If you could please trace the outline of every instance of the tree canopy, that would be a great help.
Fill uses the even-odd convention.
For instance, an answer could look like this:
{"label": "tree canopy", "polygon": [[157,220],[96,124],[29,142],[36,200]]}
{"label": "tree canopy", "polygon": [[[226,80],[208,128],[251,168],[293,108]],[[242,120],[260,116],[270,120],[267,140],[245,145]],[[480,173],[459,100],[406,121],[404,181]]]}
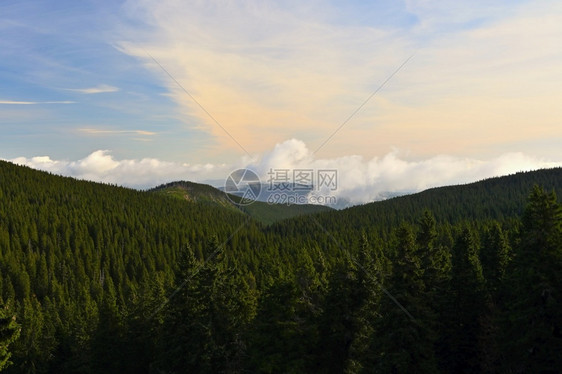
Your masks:
{"label": "tree canopy", "polygon": [[407,372],[450,373],[559,372],[562,348],[562,212],[556,194],[562,187],[562,169],[552,169],[498,178],[464,186],[449,187],[357,207],[283,220],[267,226],[230,207],[175,198],[153,191],[141,191],[61,177],[0,161],[0,369],[8,373],[103,373],[257,372],[396,373]]}

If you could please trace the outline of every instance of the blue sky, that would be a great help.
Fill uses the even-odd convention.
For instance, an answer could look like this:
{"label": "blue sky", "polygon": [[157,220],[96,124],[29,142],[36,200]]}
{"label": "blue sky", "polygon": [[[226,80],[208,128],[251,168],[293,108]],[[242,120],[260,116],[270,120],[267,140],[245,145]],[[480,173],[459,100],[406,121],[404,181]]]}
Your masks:
{"label": "blue sky", "polygon": [[[0,5],[2,37],[0,44],[0,98],[4,103],[1,107],[0,123],[2,127],[1,156],[5,158],[24,156],[48,155],[58,158],[77,158],[97,149],[111,149],[121,156],[140,157],[152,151],[157,156],[174,158],[186,156],[167,151],[171,148],[179,149],[196,141],[196,132],[190,132],[184,122],[180,124],[174,112],[174,105],[165,95],[166,89],[156,77],[148,73],[140,61],[119,51],[116,47],[118,29],[125,24],[134,25],[134,19],[128,19],[117,2],[27,1],[7,1]],[[174,136],[163,137],[168,146],[147,147],[148,133],[165,134],[172,131]],[[176,140],[181,136],[184,142]]]}
{"label": "blue sky", "polygon": [[[5,1],[0,2],[0,158],[59,173],[139,187],[176,179],[206,180],[220,177],[231,168],[252,165],[258,168],[315,165],[336,165],[351,172],[346,178],[351,189],[361,188],[362,200],[372,199],[375,188],[416,189],[538,167],[560,165],[562,103],[562,6],[556,1],[349,1],[270,2],[266,1]],[[401,183],[405,166],[430,168],[445,161],[460,172],[433,177]],[[409,57],[408,63],[321,149],[314,151]]]}

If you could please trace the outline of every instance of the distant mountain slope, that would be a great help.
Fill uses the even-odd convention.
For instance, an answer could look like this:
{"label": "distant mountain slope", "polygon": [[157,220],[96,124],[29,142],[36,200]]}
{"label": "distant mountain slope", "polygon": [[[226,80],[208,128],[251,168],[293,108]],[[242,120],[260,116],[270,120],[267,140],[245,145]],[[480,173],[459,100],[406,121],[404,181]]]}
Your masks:
{"label": "distant mountain slope", "polygon": [[149,192],[154,192],[162,195],[169,196],[189,201],[203,203],[207,203],[215,205],[219,205],[230,209],[234,209],[238,210],[231,200],[227,197],[225,193],[209,185],[185,181],[177,181],[158,186],[149,190]]}
{"label": "distant mountain slope", "polygon": [[396,223],[409,217],[419,217],[425,208],[430,209],[435,215],[437,219],[443,221],[454,222],[464,219],[496,219],[501,220],[521,214],[533,185],[538,184],[549,190],[555,190],[558,194],[562,193],[562,168],[554,168],[527,172],[522,172],[506,176],[492,178],[464,185],[449,186],[429,189],[419,193],[397,197],[386,200],[349,208],[341,212],[344,216],[348,214],[360,216],[364,218],[369,217],[373,220],[380,220],[384,216],[388,223]]}
{"label": "distant mountain slope", "polygon": [[[534,184],[542,186],[547,190],[556,190],[559,200],[562,195],[562,168],[554,168],[534,171],[517,173],[512,175],[492,178],[469,184],[434,188],[414,194],[401,196],[382,201],[374,202],[337,211],[322,213],[314,217],[328,232],[348,232],[370,230],[376,227],[386,230],[397,225],[402,221],[415,221],[420,217],[425,209],[431,210],[435,216],[438,222],[446,222],[454,224],[464,220],[486,220],[495,219],[499,221],[504,221],[519,216],[522,212],[526,204],[528,196]],[[291,220],[280,223],[280,227],[273,230],[284,230],[288,228],[296,234],[310,231],[312,226],[318,225],[305,217],[297,217]]]}
{"label": "distant mountain slope", "polygon": [[237,205],[232,201],[238,201],[239,197],[231,195],[227,196],[225,192],[208,185],[184,181],[178,181],[162,185],[148,191],[184,200],[221,206],[231,210],[242,212],[265,224],[271,224],[286,219],[308,214],[331,211],[333,209],[325,206],[308,204],[295,205],[277,204],[271,204],[260,201],[256,201],[250,204],[241,206]]}

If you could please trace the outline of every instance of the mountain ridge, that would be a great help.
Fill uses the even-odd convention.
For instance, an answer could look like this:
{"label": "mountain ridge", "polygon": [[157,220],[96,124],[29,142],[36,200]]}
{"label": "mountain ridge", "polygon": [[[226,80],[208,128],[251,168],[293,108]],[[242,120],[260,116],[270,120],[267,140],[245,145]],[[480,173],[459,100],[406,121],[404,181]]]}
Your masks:
{"label": "mountain ridge", "polygon": [[308,204],[275,204],[263,202],[258,200],[248,204],[239,204],[241,198],[237,196],[229,194],[210,185],[187,181],[176,181],[158,186],[148,190],[149,192],[195,202],[218,205],[230,210],[234,210],[248,215],[262,223],[267,225],[297,216],[329,211],[334,209],[327,206]]}
{"label": "mountain ridge", "polygon": [[528,196],[534,185],[539,185],[550,191],[554,190],[561,199],[562,193],[562,167],[522,172],[504,176],[494,177],[471,183],[431,188],[417,193],[399,196],[385,200],[372,202],[331,212],[323,212],[314,216],[317,222],[299,217],[273,226],[282,226],[280,230],[286,230],[288,225],[295,235],[310,231],[312,227],[319,224],[328,232],[359,232],[374,227],[394,227],[405,221],[413,224],[427,210],[432,212],[438,222],[448,222],[452,224],[468,220],[496,220],[504,222],[519,216],[526,205]]}

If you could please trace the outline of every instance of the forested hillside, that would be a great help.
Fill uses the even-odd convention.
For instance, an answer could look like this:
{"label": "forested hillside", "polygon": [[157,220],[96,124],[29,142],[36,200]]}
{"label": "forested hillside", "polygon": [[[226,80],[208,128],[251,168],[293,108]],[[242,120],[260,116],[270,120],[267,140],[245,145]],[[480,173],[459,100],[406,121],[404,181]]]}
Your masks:
{"label": "forested hillside", "polygon": [[[382,233],[390,231],[403,221],[413,223],[422,215],[425,210],[430,210],[435,216],[439,223],[455,224],[464,221],[471,220],[475,221],[496,220],[504,222],[520,217],[526,204],[528,196],[534,185],[539,185],[548,191],[562,191],[562,168],[552,168],[487,179],[479,182],[462,185],[435,188],[414,194],[396,197],[386,200],[348,208],[336,214],[322,214],[318,216],[318,221],[326,228],[348,232],[357,228],[361,229],[368,226],[382,228]],[[311,223],[309,219],[304,218],[290,221],[297,230]]]}
{"label": "forested hillside", "polygon": [[255,201],[251,204],[239,205],[240,197],[233,195],[227,195],[223,192],[209,185],[182,181],[178,181],[159,186],[150,190],[152,192],[184,200],[221,206],[247,214],[257,221],[266,224],[271,224],[289,218],[315,213],[331,211],[333,209],[324,205],[301,204],[271,204],[261,201]]}
{"label": "forested hillside", "polygon": [[268,227],[237,210],[204,201],[186,201],[156,194],[55,176],[0,161],[0,369],[10,373],[428,373],[557,373],[562,366],[562,213],[556,194],[561,192],[562,169],[545,170],[489,180],[470,185],[436,189],[415,195],[352,208],[285,220]]}

